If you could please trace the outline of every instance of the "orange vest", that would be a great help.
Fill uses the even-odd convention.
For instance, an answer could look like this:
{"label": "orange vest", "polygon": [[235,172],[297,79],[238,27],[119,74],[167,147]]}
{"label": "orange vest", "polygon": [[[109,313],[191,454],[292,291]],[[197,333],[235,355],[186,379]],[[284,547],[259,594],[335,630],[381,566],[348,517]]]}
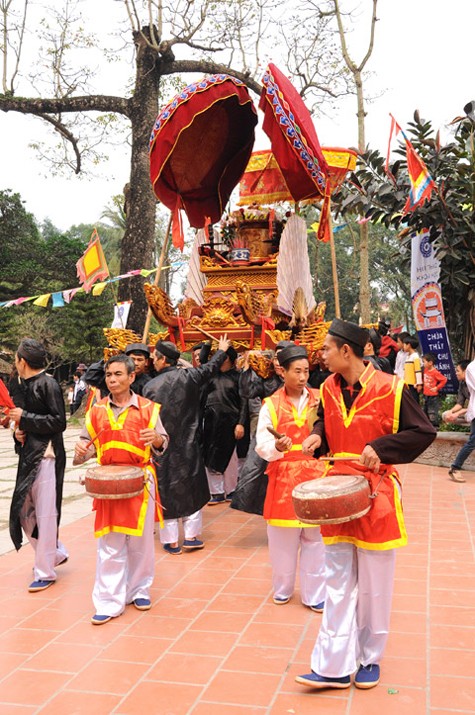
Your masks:
{"label": "orange vest", "polygon": [[[360,377],[361,389],[348,413],[346,409],[340,385],[340,377],[335,374],[326,379],[321,388],[321,398],[324,411],[325,435],[331,454],[335,456],[359,455],[367,443],[384,435],[393,434],[398,431],[400,407],[404,382],[397,377],[378,371],[369,363]],[[322,525],[321,530],[325,544],[349,542],[357,546],[372,550],[385,550],[405,545],[407,541],[397,472],[392,465],[381,465],[378,475],[355,463],[342,462],[328,468],[327,474],[363,474],[370,483],[372,494],[377,490],[378,495],[372,501],[372,507],[366,516],[342,524]]]}
{"label": "orange vest", "polygon": [[105,398],[94,404],[86,415],[85,422],[89,434],[96,448],[97,460],[100,465],[128,465],[141,467],[154,478],[154,494],[150,495],[150,481],[146,483],[142,494],[128,499],[94,499],[92,509],[96,511],[95,526],[95,536],[99,537],[111,532],[118,532],[136,536],[142,536],[149,499],[154,498],[156,502],[156,520],[162,522],[162,517],[155,470],[151,461],[151,447],[143,444],[139,437],[139,430],[146,428],[154,428],[159,415],[160,405],[137,395],[139,407],[130,406],[120,414],[116,420],[109,403],[109,398]]}
{"label": "orange vest", "polygon": [[322,476],[323,470],[319,462],[312,457],[304,456],[302,452],[302,442],[310,433],[315,421],[318,404],[318,390],[305,388],[309,394],[309,399],[303,411],[299,417],[297,410],[288,397],[284,386],[263,401],[268,406],[274,429],[289,436],[292,440],[292,449],[284,454],[283,458],[269,463],[266,472],[269,478],[263,514],[271,525],[290,527],[312,527],[312,525],[302,523],[296,517],[292,500],[292,491],[294,487],[303,482]]}

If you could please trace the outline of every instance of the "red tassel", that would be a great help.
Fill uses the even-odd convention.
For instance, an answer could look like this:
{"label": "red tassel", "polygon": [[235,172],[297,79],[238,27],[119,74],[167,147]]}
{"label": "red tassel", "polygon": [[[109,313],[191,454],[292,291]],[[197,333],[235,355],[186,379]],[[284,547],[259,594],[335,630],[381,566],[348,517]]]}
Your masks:
{"label": "red tassel", "polygon": [[184,248],[184,234],[182,221],[180,209],[180,199],[178,199],[175,209],[173,212],[172,225],[172,240],[173,246],[177,248],[182,252]]}

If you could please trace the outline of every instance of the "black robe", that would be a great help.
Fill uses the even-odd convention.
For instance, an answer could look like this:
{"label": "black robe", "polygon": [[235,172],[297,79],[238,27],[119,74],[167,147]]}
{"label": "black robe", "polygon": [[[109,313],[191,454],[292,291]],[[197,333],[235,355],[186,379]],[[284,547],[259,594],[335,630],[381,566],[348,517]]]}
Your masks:
{"label": "black robe", "polygon": [[[34,482],[49,441],[51,440],[55,455],[56,491],[56,503],[58,527],[60,520],[63,484],[66,458],[62,434],[66,428],[66,415],[63,395],[60,386],[53,377],[43,372],[23,381],[24,389],[22,401],[23,413],[18,427],[26,433],[26,439],[23,447],[16,441],[16,448],[19,455],[19,462],[15,487],[10,510],[10,535],[16,549],[19,550],[22,544],[22,531],[20,521],[20,513],[26,497]],[[37,538],[37,526],[32,535]]]}
{"label": "black robe", "polygon": [[[268,463],[255,452],[256,440],[255,434],[251,440],[246,460],[240,472],[237,485],[232,499],[231,508],[248,513],[262,515],[268,481],[265,471]],[[279,375],[275,374],[265,379],[258,376],[248,369],[244,389],[248,399],[263,398],[268,397],[283,385],[283,380]]]}
{"label": "black robe", "polygon": [[201,418],[200,405],[201,389],[212,376],[218,373],[227,356],[225,352],[218,350],[209,362],[199,367],[185,369],[174,367],[167,367],[160,371],[157,376],[148,382],[144,389],[144,396],[161,404],[160,417],[169,437],[169,444],[163,455],[159,455],[154,458],[157,468],[158,486],[165,519],[172,519],[188,516],[202,508],[211,498],[203,459],[200,436],[201,428]]}
{"label": "black robe", "polygon": [[224,372],[220,372],[208,382],[208,389],[204,415],[204,457],[206,467],[215,471],[224,473],[228,465],[236,445],[234,431],[236,424],[245,424],[247,417],[246,407],[240,396],[239,387],[239,372],[234,369]]}

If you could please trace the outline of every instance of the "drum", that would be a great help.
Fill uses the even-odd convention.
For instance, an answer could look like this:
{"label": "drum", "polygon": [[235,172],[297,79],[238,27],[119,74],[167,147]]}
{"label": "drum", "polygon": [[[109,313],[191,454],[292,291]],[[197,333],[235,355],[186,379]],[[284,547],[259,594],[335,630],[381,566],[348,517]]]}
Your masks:
{"label": "drum", "polygon": [[89,496],[100,499],[127,499],[142,494],[145,482],[143,469],[127,465],[122,466],[110,465],[106,465],[93,468],[87,470],[85,478],[85,484],[86,492]]}
{"label": "drum", "polygon": [[335,524],[347,522],[359,518],[367,513],[371,507],[370,491],[370,485],[367,479],[358,475],[333,475],[304,482],[295,487],[292,494],[293,504],[297,518],[304,523],[315,524]]}

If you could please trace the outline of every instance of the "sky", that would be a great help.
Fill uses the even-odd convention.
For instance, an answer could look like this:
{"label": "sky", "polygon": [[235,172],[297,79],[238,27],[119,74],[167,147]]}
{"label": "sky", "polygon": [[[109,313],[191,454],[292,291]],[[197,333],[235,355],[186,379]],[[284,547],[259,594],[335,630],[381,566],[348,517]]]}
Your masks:
{"label": "sky", "polygon": [[[430,119],[435,127],[440,128],[443,141],[449,137],[448,123],[456,116],[463,115],[463,106],[475,97],[475,85],[470,79],[473,75],[473,29],[475,25],[475,2],[471,0],[453,0],[450,4],[439,0],[380,0],[374,52],[368,65],[371,75],[365,82],[366,94],[373,99],[367,103],[366,138],[371,147],[386,153],[391,112],[403,129],[411,119],[415,109],[419,109],[422,117]],[[48,218],[62,231],[74,224],[98,222],[112,196],[121,193],[128,180],[130,160],[127,144],[109,149],[110,159],[100,170],[101,176],[90,178],[77,177],[73,173],[53,178],[29,145],[42,139],[48,141],[49,134],[41,120],[15,113],[0,114],[0,190],[10,189],[21,194],[27,208],[40,222]],[[357,139],[356,98],[350,97],[341,100],[335,114],[314,119],[320,142],[324,146],[356,146]],[[363,13],[371,8],[371,0],[361,0],[362,14],[349,39],[350,54],[357,62],[361,59],[369,33],[368,17]],[[109,95],[124,90],[116,83],[122,74],[113,66],[101,67],[101,80]],[[94,8],[93,16],[96,26],[100,26],[100,13],[114,11],[117,15],[120,4],[105,0],[84,0]],[[268,60],[279,64],[277,58],[269,56]],[[266,148],[260,138],[258,148]]]}

